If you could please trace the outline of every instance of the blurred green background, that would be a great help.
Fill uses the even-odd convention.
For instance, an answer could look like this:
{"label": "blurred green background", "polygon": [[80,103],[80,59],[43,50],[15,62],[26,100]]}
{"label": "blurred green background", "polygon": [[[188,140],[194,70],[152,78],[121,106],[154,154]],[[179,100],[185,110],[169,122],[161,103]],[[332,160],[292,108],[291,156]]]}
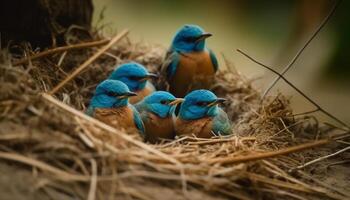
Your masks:
{"label": "blurred green background", "polygon": [[[164,0],[141,1],[135,0],[94,0],[95,8],[94,24],[97,24],[99,18],[103,16],[102,24],[106,24],[106,31],[112,33],[128,27],[131,31],[131,39],[136,42],[141,41],[152,44],[159,44],[167,48],[169,45],[176,30],[184,24],[191,23],[200,25],[214,36],[207,40],[208,46],[215,51],[219,59],[220,64],[224,66],[221,54],[231,61],[241,73],[250,78],[259,78],[255,83],[256,87],[263,91],[274,77],[273,74],[256,65],[235,51],[238,47],[253,57],[280,71],[285,66],[329,12],[335,1],[325,0],[286,0],[282,1],[276,0],[263,1],[255,0],[223,0],[219,1],[203,0],[178,0],[174,1]],[[346,122],[350,123],[350,68],[350,1],[343,1],[327,25],[304,52],[291,70],[286,74],[287,78],[322,106]],[[290,96],[296,113],[314,109],[311,105],[282,81],[275,87],[273,94],[278,90]],[[320,115],[320,119],[325,120],[324,116]]]}

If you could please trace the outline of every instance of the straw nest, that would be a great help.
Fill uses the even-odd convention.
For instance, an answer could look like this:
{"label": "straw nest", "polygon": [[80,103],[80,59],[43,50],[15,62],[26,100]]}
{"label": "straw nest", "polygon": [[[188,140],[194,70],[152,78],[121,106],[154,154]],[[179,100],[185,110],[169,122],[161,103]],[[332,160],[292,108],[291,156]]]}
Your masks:
{"label": "straw nest", "polygon": [[[212,89],[218,96],[228,98],[228,102],[224,107],[234,123],[232,136],[203,139],[192,137],[182,137],[172,141],[154,145],[146,144],[120,130],[116,130],[75,110],[83,111],[88,104],[96,85],[107,77],[116,65],[132,60],[144,64],[151,71],[156,71],[161,64],[166,49],[162,47],[131,42],[125,38],[103,54],[84,71],[58,91],[53,97],[42,93],[47,92],[68,76],[73,69],[91,57],[99,48],[94,47],[58,52],[15,66],[9,62],[37,53],[26,45],[13,47],[8,50],[17,53],[10,55],[3,52],[1,56],[0,76],[0,158],[17,171],[30,171],[26,179],[33,179],[28,187],[42,199],[168,199],[233,199],[308,199],[312,198],[339,199],[350,198],[350,193],[344,184],[326,181],[332,174],[324,168],[331,161],[323,161],[299,170],[294,169],[306,162],[327,155],[335,149],[343,148],[344,144],[329,139],[335,129],[321,124],[312,116],[294,116],[288,98],[281,94],[260,101],[260,93],[252,85],[252,81],[239,74],[228,62],[220,64],[227,65],[228,70],[219,71]],[[70,43],[81,42],[76,38],[71,38]],[[346,138],[341,141],[346,144]],[[11,181],[17,181],[15,176]],[[19,182],[26,181],[19,178]]]}

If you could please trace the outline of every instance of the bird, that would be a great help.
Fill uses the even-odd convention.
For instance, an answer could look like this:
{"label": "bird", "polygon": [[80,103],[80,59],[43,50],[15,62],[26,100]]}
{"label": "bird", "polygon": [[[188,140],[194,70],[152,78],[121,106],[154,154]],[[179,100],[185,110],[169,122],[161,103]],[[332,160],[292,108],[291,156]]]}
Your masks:
{"label": "bird", "polygon": [[131,91],[136,93],[137,95],[130,98],[129,103],[134,104],[138,102],[156,90],[152,83],[148,81],[149,79],[159,77],[156,74],[148,72],[146,68],[142,65],[138,63],[134,62],[130,62],[121,65],[114,70],[111,74],[108,79],[117,80],[121,81],[127,85]]}
{"label": "bird", "polygon": [[218,68],[218,61],[213,51],[206,47],[206,39],[213,35],[204,31],[200,26],[196,25],[186,24],[176,32],[171,45],[166,55],[160,70],[169,87],[169,91],[177,97],[184,97],[189,92],[196,89],[209,89],[214,80],[214,76]]}
{"label": "bird", "polygon": [[194,135],[200,138],[210,138],[214,136],[221,135],[231,135],[231,123],[225,111],[217,105],[227,100],[223,98],[218,98],[215,94],[208,90],[200,90],[195,90],[191,92],[184,97],[184,101],[181,105],[175,124],[175,131],[177,135]]}
{"label": "bird", "polygon": [[184,100],[181,98],[177,98],[168,92],[164,91],[157,91],[146,97],[140,102],[134,105],[139,112],[142,120],[145,126],[145,140],[151,143],[156,143],[164,139],[174,139],[175,135],[174,124],[175,117],[174,112],[177,104],[181,103]]}
{"label": "bird", "polygon": [[108,80],[108,79],[101,82],[96,88],[94,96],[91,99],[90,104],[85,113],[115,128],[119,129],[123,128],[129,133],[137,133],[144,137],[145,128],[140,115],[134,106],[128,103],[128,99],[133,96],[138,95],[135,93],[130,91],[128,87],[123,82],[115,80]]}

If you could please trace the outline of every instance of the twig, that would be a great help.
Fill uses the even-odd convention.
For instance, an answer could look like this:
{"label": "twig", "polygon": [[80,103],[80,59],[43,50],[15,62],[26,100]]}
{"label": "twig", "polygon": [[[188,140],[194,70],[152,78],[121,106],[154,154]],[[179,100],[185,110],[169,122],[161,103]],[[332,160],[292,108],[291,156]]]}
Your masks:
{"label": "twig", "polygon": [[64,171],[52,166],[38,160],[33,159],[25,156],[13,153],[0,152],[0,158],[19,162],[36,167],[44,171],[47,171],[51,173],[56,175],[56,177],[62,180],[68,180],[85,181],[89,180],[89,177],[81,175],[68,173],[69,172]]}
{"label": "twig", "polygon": [[[283,76],[294,64],[296,61],[298,59],[305,49],[311,42],[319,33],[322,29],[327,23],[330,19],[332,17],[341,1],[342,0],[338,0],[340,1],[337,1],[331,10],[318,27],[315,31],[310,37],[307,41],[297,53],[291,61],[283,70],[280,74]],[[282,77],[278,76],[274,79],[274,80],[264,92],[262,96],[262,99],[264,99],[267,94],[280,79]]]}
{"label": "twig", "polygon": [[290,86],[306,99],[311,103],[320,111],[329,117],[333,119],[348,129],[350,129],[350,128],[347,124],[336,117],[324,109],[313,100],[309,97],[303,92],[299,89],[293,84],[289,81],[286,78],[270,67],[258,61],[239,49],[237,49],[237,51],[252,61],[261,66],[271,71],[277,75],[283,80]]}
{"label": "twig", "polygon": [[347,147],[342,149],[334,153],[321,157],[318,158],[314,160],[308,162],[293,169],[294,170],[299,170],[304,168],[315,163],[326,159],[337,155],[348,150],[350,150],[350,146]]}
{"label": "twig", "polygon": [[181,163],[177,160],[166,154],[165,154],[142,142],[134,139],[131,136],[124,133],[110,126],[79,111],[67,105],[51,96],[47,94],[43,93],[42,95],[43,99],[52,104],[56,105],[57,107],[86,121],[120,138],[135,145],[162,158],[165,160],[178,166],[180,165],[181,167]]}
{"label": "twig", "polygon": [[283,190],[267,189],[257,189],[264,192],[269,192],[273,194],[277,194],[283,196],[283,198],[286,198],[288,196],[293,198],[294,199],[303,200],[307,200],[307,199],[301,196],[296,193],[284,191]]}
{"label": "twig", "polygon": [[95,160],[94,159],[90,159],[91,167],[91,172],[92,170],[91,176],[90,189],[89,191],[87,200],[95,200],[96,195],[97,179],[97,165]]}
{"label": "twig", "polygon": [[221,163],[222,164],[226,164],[241,163],[250,161],[254,161],[278,156],[293,153],[311,148],[312,148],[327,144],[334,140],[328,139],[323,139],[316,141],[307,143],[295,146],[282,149],[277,151],[262,153],[257,153],[253,155],[241,156],[236,157],[220,158],[213,159],[208,161],[211,164]]}
{"label": "twig", "polygon": [[174,141],[167,143],[163,145],[158,145],[159,148],[165,148],[171,146],[184,140],[186,140],[190,137],[187,136],[185,136],[179,139],[174,140]]}
{"label": "twig", "polygon": [[297,171],[296,170],[297,174],[304,176],[303,178],[306,178],[324,187],[334,191],[342,195],[340,198],[338,194],[334,194],[334,192],[328,192],[327,195],[335,199],[348,199],[350,198],[350,194],[346,191],[344,191],[341,189],[332,185],[327,184],[327,183],[316,178],[303,171]]}
{"label": "twig", "polygon": [[330,136],[333,140],[337,140],[338,141],[344,139],[348,137],[350,137],[350,131],[346,131],[344,132],[338,133],[334,133],[332,134],[331,132]]}
{"label": "twig", "polygon": [[[340,161],[329,164],[325,167],[327,171],[331,166],[346,164],[346,163],[350,163],[350,160],[343,160],[341,161]],[[350,198],[350,195],[349,196]]]}
{"label": "twig", "polygon": [[124,30],[119,34],[115,36],[115,37],[111,39],[109,43],[103,47],[87,60],[82,64],[67,77],[62,81],[48,93],[52,95],[55,93],[61,88],[68,82],[78,75],[80,73],[86,68],[94,61],[106,51],[110,48],[117,42],[127,35],[129,32],[128,30]]}
{"label": "twig", "polygon": [[80,133],[78,134],[82,141],[90,148],[94,148],[95,146],[93,142],[84,134],[82,133]]}
{"label": "twig", "polygon": [[[214,139],[207,141],[191,142],[188,143],[188,145],[204,145],[220,143],[235,141],[238,138],[234,137],[233,138],[229,138],[225,139],[226,138],[220,139]],[[254,137],[245,137],[247,138],[242,138],[241,141],[254,141],[257,139]]]}
{"label": "twig", "polygon": [[302,185],[292,183],[281,181],[280,180],[267,177],[257,174],[249,172],[246,172],[248,176],[251,180],[257,181],[271,185],[275,186],[289,189],[302,192],[311,193],[313,193],[316,192],[307,187],[305,187]]}
{"label": "twig", "polygon": [[109,41],[108,39],[104,39],[104,40],[89,42],[77,44],[69,45],[55,48],[47,50],[43,52],[38,53],[32,56],[29,56],[25,58],[13,62],[13,64],[14,66],[24,64],[29,61],[44,57],[48,56],[49,55],[61,52],[64,52],[68,50],[79,49],[103,45],[108,43]]}
{"label": "twig", "polygon": [[300,113],[294,114],[290,117],[294,117],[302,115],[306,115],[320,111],[318,108],[313,110],[312,110]]}

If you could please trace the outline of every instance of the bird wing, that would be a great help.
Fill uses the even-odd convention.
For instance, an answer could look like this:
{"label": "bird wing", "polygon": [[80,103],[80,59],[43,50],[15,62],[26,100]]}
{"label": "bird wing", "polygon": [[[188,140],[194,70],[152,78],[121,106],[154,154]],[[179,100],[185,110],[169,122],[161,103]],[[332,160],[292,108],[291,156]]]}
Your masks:
{"label": "bird wing", "polygon": [[132,107],[133,112],[133,116],[134,122],[138,130],[140,131],[142,136],[144,137],[145,135],[145,130],[143,122],[139,113],[137,110],[134,106],[130,105],[131,109]]}
{"label": "bird wing", "polygon": [[140,102],[136,104],[134,104],[134,106],[139,113],[141,118],[143,122],[146,122],[148,119],[148,113],[146,107],[146,106],[143,102],[142,100],[141,102]]}
{"label": "bird wing", "polygon": [[215,116],[213,123],[213,125],[212,130],[216,133],[220,133],[222,135],[227,135],[231,134],[231,123],[226,113],[220,108],[219,107],[219,112],[217,116]]}
{"label": "bird wing", "polygon": [[212,63],[214,67],[215,73],[218,69],[218,62],[216,57],[214,53],[210,48],[209,51],[208,49],[209,53]]}
{"label": "bird wing", "polygon": [[85,112],[87,115],[92,116],[93,116],[95,108],[93,106],[89,106]]}
{"label": "bird wing", "polygon": [[178,51],[171,50],[169,52],[168,50],[162,69],[163,74],[166,74],[166,76],[168,79],[172,77],[175,73],[180,60],[180,53],[176,52]]}

